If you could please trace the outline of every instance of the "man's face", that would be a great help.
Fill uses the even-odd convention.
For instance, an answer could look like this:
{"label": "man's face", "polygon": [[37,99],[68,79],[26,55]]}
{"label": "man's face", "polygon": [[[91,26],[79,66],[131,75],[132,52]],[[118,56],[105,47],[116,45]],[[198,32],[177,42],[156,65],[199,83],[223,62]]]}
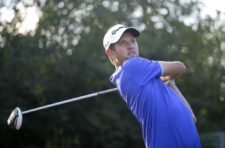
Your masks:
{"label": "man's face", "polygon": [[138,44],[136,40],[136,39],[133,34],[129,32],[125,32],[121,37],[119,41],[116,44],[115,42],[115,47],[113,51],[112,49],[112,54],[115,59],[118,63],[120,65],[126,60],[132,57],[140,56],[139,55],[139,53]]}

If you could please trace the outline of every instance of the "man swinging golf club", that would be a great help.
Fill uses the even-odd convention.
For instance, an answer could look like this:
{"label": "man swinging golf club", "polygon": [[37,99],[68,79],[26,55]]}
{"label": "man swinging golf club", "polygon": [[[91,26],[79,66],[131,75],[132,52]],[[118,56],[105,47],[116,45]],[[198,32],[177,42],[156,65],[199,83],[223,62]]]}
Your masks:
{"label": "man swinging golf club", "polygon": [[[103,44],[105,51],[111,62],[115,67],[115,72],[111,75],[110,80],[118,89],[123,99],[126,103],[128,107],[134,115],[142,128],[142,132],[146,148],[200,148],[200,143],[198,133],[195,126],[196,119],[189,105],[176,86],[173,80],[179,77],[186,69],[185,65],[181,62],[177,61],[170,62],[149,60],[139,56],[139,51],[138,44],[136,40],[140,33],[137,29],[118,24],[111,27],[106,33],[103,39]],[[168,81],[168,84],[164,83]]]}

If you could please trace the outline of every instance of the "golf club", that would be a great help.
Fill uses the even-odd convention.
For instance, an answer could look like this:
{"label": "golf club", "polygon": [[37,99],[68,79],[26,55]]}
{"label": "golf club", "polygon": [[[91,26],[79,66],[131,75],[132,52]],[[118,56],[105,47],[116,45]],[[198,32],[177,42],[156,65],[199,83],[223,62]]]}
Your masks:
{"label": "golf club", "polygon": [[69,99],[62,101],[50,104],[38,107],[24,111],[21,111],[19,107],[16,107],[12,112],[9,117],[7,121],[8,125],[15,129],[19,130],[22,124],[24,114],[28,114],[34,112],[45,109],[50,108],[64,104],[76,101],[93,97],[105,94],[112,92],[114,92],[118,90],[118,88],[111,88],[113,89],[109,89],[97,92],[82,96],[74,98]]}

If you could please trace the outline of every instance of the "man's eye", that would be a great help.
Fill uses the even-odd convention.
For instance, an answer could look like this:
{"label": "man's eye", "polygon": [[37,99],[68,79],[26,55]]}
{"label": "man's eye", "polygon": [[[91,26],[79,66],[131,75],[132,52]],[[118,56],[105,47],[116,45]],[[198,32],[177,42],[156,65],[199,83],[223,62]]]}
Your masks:
{"label": "man's eye", "polygon": [[123,45],[127,44],[126,43],[125,41],[122,41],[118,44]]}
{"label": "man's eye", "polygon": [[134,43],[136,42],[136,39],[132,39],[131,42]]}

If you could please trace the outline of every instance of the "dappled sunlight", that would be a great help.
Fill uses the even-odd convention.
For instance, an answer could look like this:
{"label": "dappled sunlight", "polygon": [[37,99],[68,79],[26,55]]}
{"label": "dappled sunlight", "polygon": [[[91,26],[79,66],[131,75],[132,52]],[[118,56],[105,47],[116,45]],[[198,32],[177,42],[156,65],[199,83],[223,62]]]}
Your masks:
{"label": "dappled sunlight", "polygon": [[2,7],[1,9],[0,7],[0,23],[1,21],[4,25],[4,23],[8,23],[11,22],[15,15],[14,11],[13,10],[6,7]]}
{"label": "dappled sunlight", "polygon": [[26,8],[25,7],[23,13],[22,11],[23,15],[23,20],[21,24],[18,29],[19,33],[23,33],[22,34],[29,32],[34,32],[36,28],[39,21],[40,15],[41,17],[41,13],[40,11],[37,7],[33,6],[32,7]]}
{"label": "dappled sunlight", "polygon": [[[28,32],[33,33],[34,33],[36,29],[40,18],[42,14],[42,13],[39,7],[35,6],[36,5],[25,6],[25,4],[21,2],[20,2],[14,6],[15,8],[12,8],[13,6],[7,5],[0,8],[0,22],[4,25],[6,25],[12,23],[16,16],[17,18],[18,16],[18,20],[16,20],[16,22],[15,26],[18,32],[19,33],[23,34],[27,34]],[[9,27],[8,29],[10,33],[13,29]]]}

